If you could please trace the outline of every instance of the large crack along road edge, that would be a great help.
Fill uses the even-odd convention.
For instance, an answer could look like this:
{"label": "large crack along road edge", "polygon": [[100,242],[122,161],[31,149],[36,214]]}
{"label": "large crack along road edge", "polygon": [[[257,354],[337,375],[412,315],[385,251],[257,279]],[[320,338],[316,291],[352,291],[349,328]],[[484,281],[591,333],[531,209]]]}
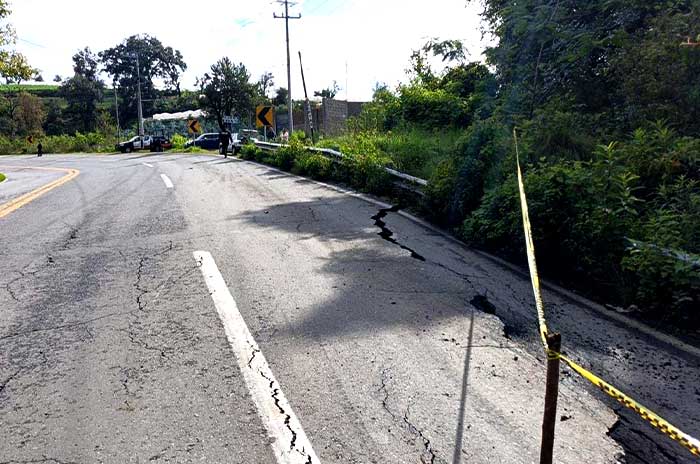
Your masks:
{"label": "large crack along road edge", "polygon": [[394,233],[387,226],[383,219],[390,213],[396,213],[401,209],[397,206],[393,206],[389,208],[380,209],[378,213],[370,218],[376,222],[374,223],[381,231],[377,234],[383,239],[398,246],[402,249],[409,252],[412,258],[425,262],[426,258],[419,254],[414,250],[400,243],[394,238],[393,239]]}

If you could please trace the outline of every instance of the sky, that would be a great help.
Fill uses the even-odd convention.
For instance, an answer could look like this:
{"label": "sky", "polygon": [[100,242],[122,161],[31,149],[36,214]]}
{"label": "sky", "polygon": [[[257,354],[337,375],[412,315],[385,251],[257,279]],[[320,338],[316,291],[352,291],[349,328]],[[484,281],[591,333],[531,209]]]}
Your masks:
{"label": "sky", "polygon": [[[243,62],[255,80],[265,72],[273,72],[275,87],[287,87],[284,19],[273,19],[273,13],[282,14],[285,8],[277,2],[268,0],[123,0],[107,2],[103,0],[10,0],[13,12],[10,18],[19,38],[16,48],[27,56],[32,66],[40,69],[45,80],[50,82],[56,74],[66,77],[72,75],[72,55],[88,45],[95,52],[115,46],[130,35],[146,33],[182,52],[189,69],[182,76],[183,88],[194,89],[197,77],[202,76],[217,59],[227,56],[236,62]],[[470,53],[469,60],[483,61],[482,53],[489,40],[482,38],[479,1],[447,0],[300,0],[290,10],[290,15],[301,14],[301,19],[290,20],[290,43],[292,70],[292,92],[295,99],[304,97],[297,51],[301,51],[309,94],[331,86],[334,79],[342,89],[336,98],[362,101],[371,99],[372,90],[378,81],[393,86],[407,79],[405,71],[408,66],[411,51],[419,48],[430,38],[461,39]]]}

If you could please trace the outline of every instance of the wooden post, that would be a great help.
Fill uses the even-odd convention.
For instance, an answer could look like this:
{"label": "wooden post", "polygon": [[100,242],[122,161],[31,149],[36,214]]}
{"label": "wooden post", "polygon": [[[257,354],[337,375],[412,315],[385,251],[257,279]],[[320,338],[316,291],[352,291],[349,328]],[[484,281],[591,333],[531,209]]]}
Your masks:
{"label": "wooden post", "polygon": [[[548,353],[545,403],[542,430],[541,452],[540,457],[540,464],[552,464],[553,460],[553,450],[555,433],[555,429],[557,418],[557,406],[560,368],[560,359],[557,357],[552,358]],[[559,353],[561,349],[561,336],[559,333],[547,334],[547,341],[551,352]]]}

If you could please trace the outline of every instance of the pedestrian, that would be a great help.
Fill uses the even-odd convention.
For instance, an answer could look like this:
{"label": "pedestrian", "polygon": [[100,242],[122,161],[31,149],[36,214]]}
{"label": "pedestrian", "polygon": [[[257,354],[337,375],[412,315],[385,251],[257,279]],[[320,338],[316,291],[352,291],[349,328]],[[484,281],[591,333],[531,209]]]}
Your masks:
{"label": "pedestrian", "polygon": [[289,133],[287,129],[285,128],[282,134],[282,142],[284,143],[288,143],[289,139]]}
{"label": "pedestrian", "polygon": [[37,155],[38,157],[42,157],[43,155],[43,146],[41,142],[39,142],[37,148]]}
{"label": "pedestrian", "polygon": [[220,131],[219,137],[221,153],[224,154],[225,158],[227,157],[229,144],[230,144],[231,136],[227,129],[224,129],[221,133]]}

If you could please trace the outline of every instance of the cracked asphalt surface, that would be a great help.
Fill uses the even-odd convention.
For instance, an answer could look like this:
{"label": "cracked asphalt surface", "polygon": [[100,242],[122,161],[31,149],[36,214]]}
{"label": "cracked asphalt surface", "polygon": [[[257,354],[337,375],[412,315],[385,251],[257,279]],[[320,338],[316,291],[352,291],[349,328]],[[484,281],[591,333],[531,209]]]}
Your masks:
{"label": "cracked asphalt surface", "polygon": [[[245,320],[322,463],[538,463],[545,361],[537,336],[534,306],[529,281],[486,257],[465,248],[387,208],[322,185],[251,163],[208,156],[150,155],[3,157],[0,165],[78,168],[82,175],[0,220],[0,463],[275,462],[268,437],[248,391],[192,252],[211,251]],[[562,331],[566,353],[696,437],[700,434],[700,359],[631,329],[553,292],[545,292],[550,328]],[[555,460],[560,463],[691,463],[690,455],[564,368],[561,381]],[[175,189],[165,189],[160,173],[172,178]]]}

